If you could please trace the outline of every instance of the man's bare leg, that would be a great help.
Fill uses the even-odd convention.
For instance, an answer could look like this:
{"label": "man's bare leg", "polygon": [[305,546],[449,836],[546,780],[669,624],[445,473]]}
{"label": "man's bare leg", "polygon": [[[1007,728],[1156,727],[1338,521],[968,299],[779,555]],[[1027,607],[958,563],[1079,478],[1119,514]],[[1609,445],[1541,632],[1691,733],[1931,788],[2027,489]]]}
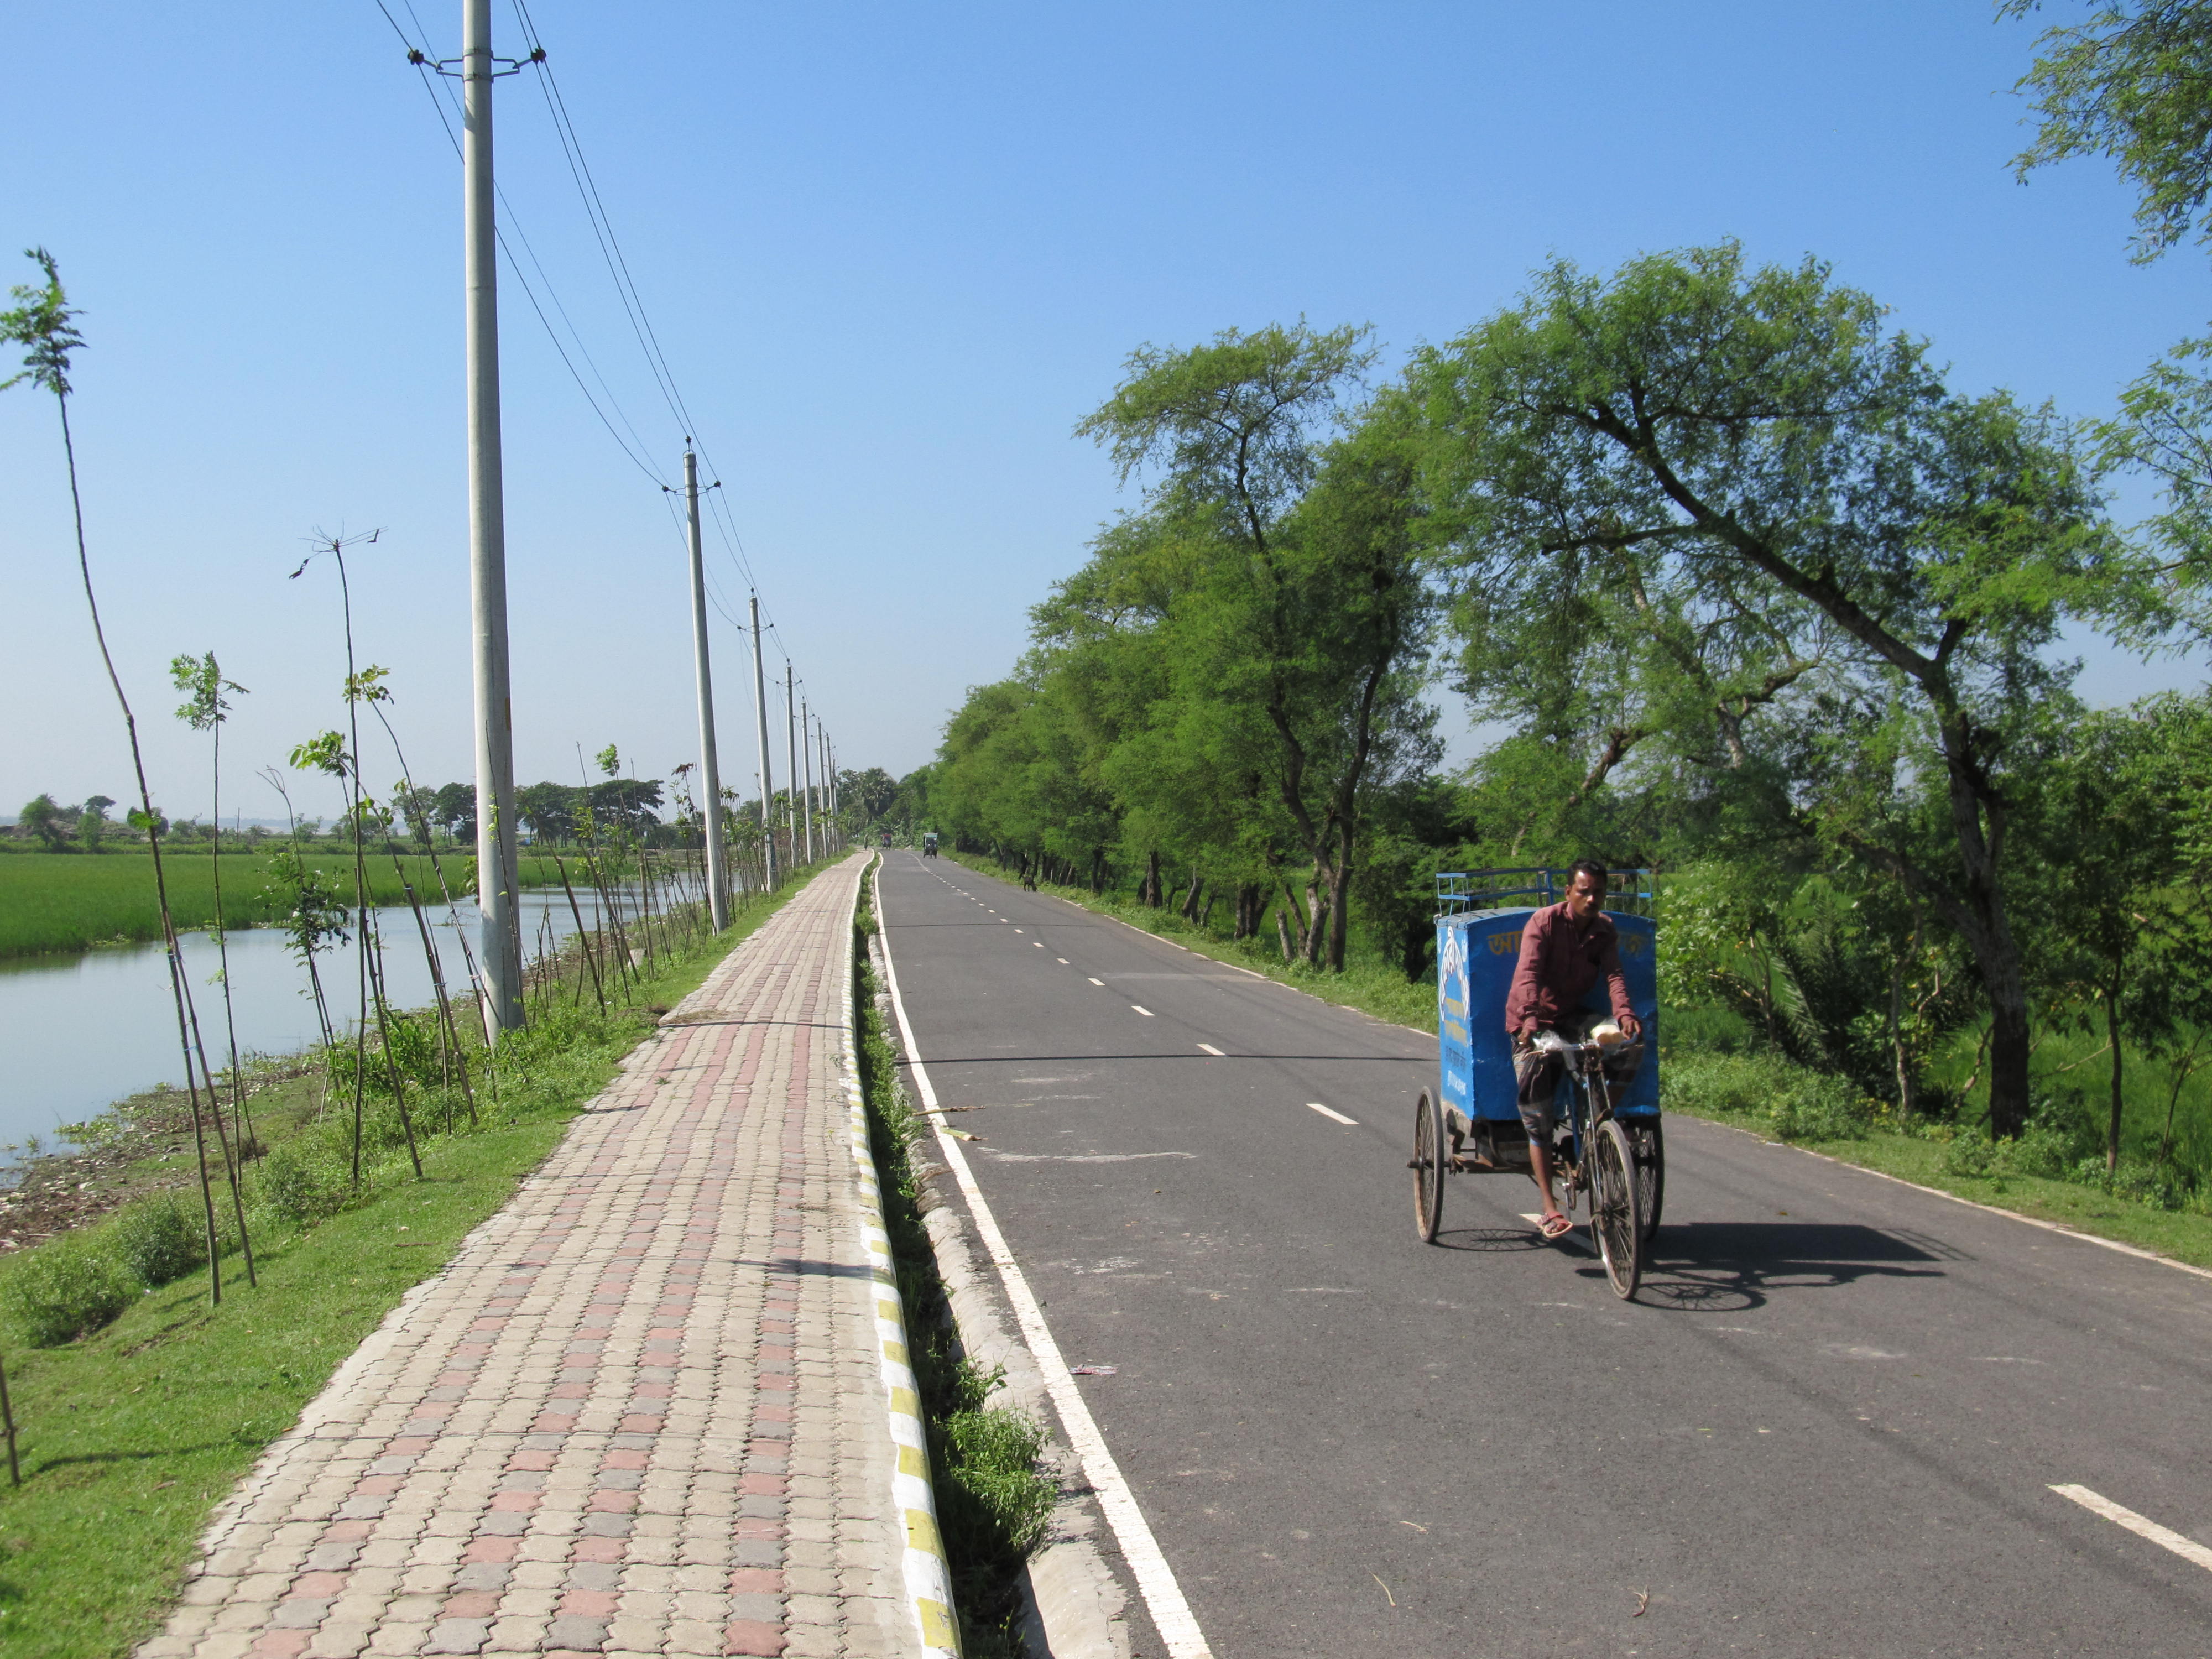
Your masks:
{"label": "man's bare leg", "polygon": [[1530,1172],[1542,1195],[1542,1214],[1547,1219],[1553,1216],[1565,1216],[1554,1200],[1551,1170],[1551,1148],[1532,1135],[1529,1140]]}

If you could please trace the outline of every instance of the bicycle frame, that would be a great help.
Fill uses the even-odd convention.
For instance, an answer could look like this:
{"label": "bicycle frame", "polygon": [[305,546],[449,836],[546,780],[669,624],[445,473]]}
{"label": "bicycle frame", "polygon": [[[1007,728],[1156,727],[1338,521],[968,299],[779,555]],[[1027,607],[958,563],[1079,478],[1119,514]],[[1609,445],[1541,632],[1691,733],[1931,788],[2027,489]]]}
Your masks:
{"label": "bicycle frame", "polygon": [[1561,1175],[1570,1212],[1589,1187],[1589,1139],[1598,1127],[1613,1116],[1613,1102],[1604,1069],[1607,1050],[1597,1043],[1571,1043],[1557,1037],[1545,1046],[1562,1060],[1567,1104],[1565,1120],[1570,1133],[1569,1150]]}

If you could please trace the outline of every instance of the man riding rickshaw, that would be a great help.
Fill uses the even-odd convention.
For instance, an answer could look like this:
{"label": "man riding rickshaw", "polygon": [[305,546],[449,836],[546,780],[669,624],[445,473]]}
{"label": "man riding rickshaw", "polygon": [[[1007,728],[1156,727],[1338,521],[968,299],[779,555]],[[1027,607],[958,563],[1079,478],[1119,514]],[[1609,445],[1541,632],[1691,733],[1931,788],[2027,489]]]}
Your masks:
{"label": "man riding rickshaw", "polygon": [[[1550,1240],[1571,1231],[1573,1224],[1555,1201],[1551,1166],[1555,1098],[1564,1065],[1558,1050],[1540,1040],[1547,1032],[1570,1046],[1595,1042],[1608,1051],[1604,1068],[1607,1086],[1616,1096],[1632,1077],[1642,1054],[1640,1035],[1620,954],[1618,930],[1602,908],[1608,878],[1604,866],[1587,858],[1572,865],[1565,898],[1533,912],[1522,932],[1517,963],[1505,1001],[1504,1024],[1514,1046],[1514,1069],[1520,1115],[1528,1135],[1530,1172],[1541,1194],[1540,1232]],[[1612,1017],[1582,1005],[1601,979],[1611,1003]]]}

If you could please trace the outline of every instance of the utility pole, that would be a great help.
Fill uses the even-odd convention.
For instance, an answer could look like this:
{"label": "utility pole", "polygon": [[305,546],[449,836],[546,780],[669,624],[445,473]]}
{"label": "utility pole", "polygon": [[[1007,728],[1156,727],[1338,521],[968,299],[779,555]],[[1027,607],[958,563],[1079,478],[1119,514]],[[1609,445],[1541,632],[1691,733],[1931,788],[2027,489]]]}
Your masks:
{"label": "utility pole", "polygon": [[482,928],[483,1014],[488,1042],[524,1024],[520,940],[515,904],[516,842],[504,539],[492,126],[494,62],[491,53],[490,0],[463,0],[463,60],[465,325],[476,777],[477,802],[477,886]]}
{"label": "utility pole", "polygon": [[805,842],[809,863],[812,862],[816,857],[813,801],[815,764],[811,737],[811,719],[805,700],[801,699],[799,731],[805,762]]}
{"label": "utility pole", "polygon": [[696,458],[688,441],[684,463],[688,514],[689,546],[699,730],[705,796],[704,826],[710,920],[716,933],[725,930],[728,924],[719,775],[704,582]]}
{"label": "utility pole", "polygon": [[768,719],[766,711],[762,641],[757,593],[750,596],[750,607],[753,653],[757,730],[758,769],[763,852],[763,872],[768,891],[776,886],[774,836],[770,809],[772,782]]}
{"label": "utility pole", "polygon": [[795,862],[799,848],[799,826],[798,793],[799,763],[796,729],[797,706],[794,698],[794,679],[793,665],[787,658],[787,814],[793,859]]}
{"label": "utility pole", "polygon": [[817,718],[817,741],[822,763],[824,801],[828,819],[825,828],[825,849],[830,838],[836,823],[836,796],[834,773],[831,769],[829,743],[826,729]]}

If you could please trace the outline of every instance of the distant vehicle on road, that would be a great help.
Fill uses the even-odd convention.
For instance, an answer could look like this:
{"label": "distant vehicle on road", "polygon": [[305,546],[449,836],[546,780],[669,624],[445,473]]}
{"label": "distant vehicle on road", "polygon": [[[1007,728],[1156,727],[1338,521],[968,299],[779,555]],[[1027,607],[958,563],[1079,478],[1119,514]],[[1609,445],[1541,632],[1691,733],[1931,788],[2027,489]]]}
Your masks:
{"label": "distant vehicle on road", "polygon": [[[1528,1132],[1522,1125],[1504,1010],[1524,927],[1537,907],[1558,902],[1555,872],[1535,867],[1437,874],[1438,1087],[1423,1091],[1417,1102],[1413,1158],[1417,1230],[1431,1243],[1440,1229],[1444,1175],[1530,1171]],[[1633,1297],[1664,1197],[1664,1154],[1658,1091],[1656,924],[1648,871],[1615,872],[1604,908],[1616,928],[1622,965],[1644,1049],[1631,1080],[1620,1086],[1607,1082],[1603,1060],[1628,1051],[1543,1034],[1562,1062],[1552,1166],[1565,1176],[1568,1211],[1587,1200],[1590,1228],[1616,1295]],[[1591,990],[1588,1006],[1606,1009],[1602,981]]]}
{"label": "distant vehicle on road", "polygon": [[885,830],[880,833],[880,848],[886,849],[891,848],[893,843],[892,836],[890,831]]}
{"label": "distant vehicle on road", "polygon": [[939,856],[939,837],[937,832],[925,832],[922,850],[924,857],[933,858]]}

